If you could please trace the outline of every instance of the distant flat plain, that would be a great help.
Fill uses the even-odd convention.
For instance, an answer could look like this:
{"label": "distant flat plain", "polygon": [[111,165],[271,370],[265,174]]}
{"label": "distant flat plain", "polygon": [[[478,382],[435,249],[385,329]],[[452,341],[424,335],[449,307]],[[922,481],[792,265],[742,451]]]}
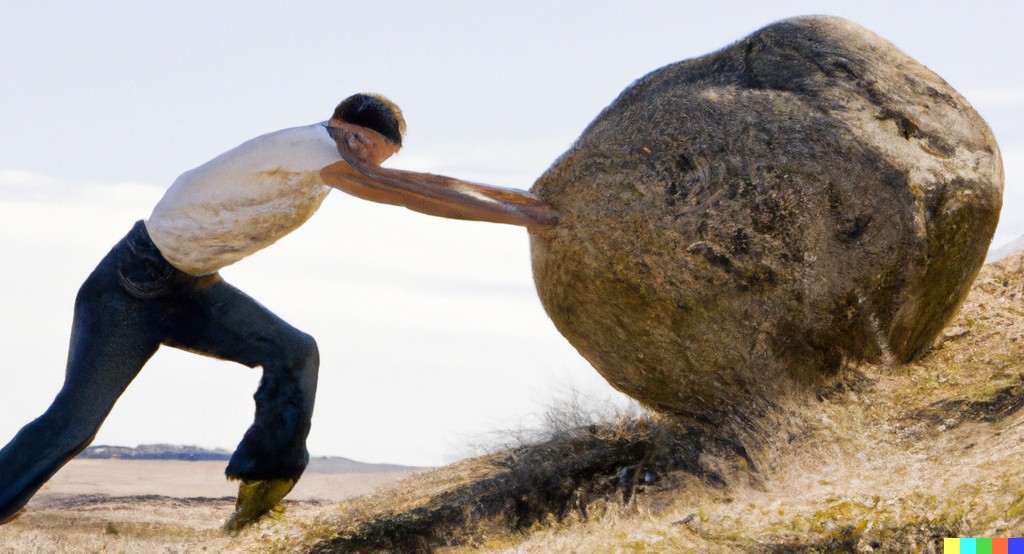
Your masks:
{"label": "distant flat plain", "polygon": [[66,465],[31,500],[22,516],[7,525],[0,526],[0,554],[85,552],[96,553],[204,552],[260,552],[275,535],[301,533],[301,526],[332,508],[331,504],[343,499],[371,493],[377,488],[414,474],[416,468],[359,464],[343,459],[314,459],[296,487],[285,501],[286,511],[282,519],[267,521],[232,538],[219,528],[233,509],[238,484],[224,478],[225,461],[87,459],[77,458]]}
{"label": "distant flat plain", "polygon": [[[133,460],[79,458],[73,460],[58,472],[37,494],[28,505],[52,503],[54,499],[81,495],[136,496],[156,495],[180,498],[204,497],[209,498],[234,497],[239,484],[227,480],[224,475],[225,461]],[[403,470],[396,466],[380,469],[371,465],[338,463],[333,459],[314,459],[288,498],[294,500],[316,500],[335,501],[372,492],[377,487],[410,474],[413,470]]]}

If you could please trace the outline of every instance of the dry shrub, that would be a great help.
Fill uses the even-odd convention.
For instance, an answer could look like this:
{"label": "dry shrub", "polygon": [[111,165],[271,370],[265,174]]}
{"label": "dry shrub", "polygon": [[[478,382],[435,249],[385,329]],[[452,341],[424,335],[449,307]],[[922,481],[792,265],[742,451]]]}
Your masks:
{"label": "dry shrub", "polygon": [[[682,471],[699,476],[710,484],[721,484],[725,479],[718,469],[708,470],[701,455],[709,450],[708,434],[657,415],[613,415],[607,411],[593,412],[575,395],[567,402],[556,405],[546,413],[544,430],[515,433],[514,444],[504,450],[421,475],[382,495],[356,500],[345,505],[331,523],[339,526],[328,538],[317,541],[311,552],[322,553],[388,551],[407,552],[431,552],[435,547],[479,543],[487,535],[525,529],[571,517],[587,519],[591,505],[622,505],[630,502],[637,491],[658,482],[670,472]],[[734,454],[734,445],[716,439],[713,443]]]}

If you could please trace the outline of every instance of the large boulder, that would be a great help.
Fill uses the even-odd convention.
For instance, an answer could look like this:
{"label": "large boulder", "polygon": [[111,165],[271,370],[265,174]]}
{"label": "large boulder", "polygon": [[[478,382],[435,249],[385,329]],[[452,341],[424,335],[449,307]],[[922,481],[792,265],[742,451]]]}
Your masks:
{"label": "large boulder", "polygon": [[533,268],[540,299],[559,330],[613,386],[653,408],[698,418],[754,407],[798,383],[816,382],[852,361],[906,363],[925,351],[957,310],[984,260],[1001,208],[1003,172],[998,147],[990,129],[968,102],[942,79],[879,36],[848,21],[829,17],[803,17],[777,22],[720,51],[659,69],[632,84],[586,129],[575,145],[538,180],[531,190],[565,214],[556,230],[532,235]]}

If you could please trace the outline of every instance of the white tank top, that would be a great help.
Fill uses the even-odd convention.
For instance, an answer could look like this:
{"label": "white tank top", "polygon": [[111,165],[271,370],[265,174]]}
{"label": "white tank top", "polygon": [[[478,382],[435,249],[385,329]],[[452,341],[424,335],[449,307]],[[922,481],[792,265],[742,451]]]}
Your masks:
{"label": "white tank top", "polygon": [[311,217],[331,189],[320,178],[319,169],[342,160],[323,123],[272,132],[251,140],[178,177],[159,202],[145,224],[151,238],[168,262],[183,272],[196,276],[208,275],[270,245],[298,227]]}

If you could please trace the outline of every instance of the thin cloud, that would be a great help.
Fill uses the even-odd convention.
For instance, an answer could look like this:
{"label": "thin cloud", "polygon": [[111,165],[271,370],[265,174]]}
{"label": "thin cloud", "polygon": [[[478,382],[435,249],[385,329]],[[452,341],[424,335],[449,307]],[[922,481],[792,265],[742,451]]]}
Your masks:
{"label": "thin cloud", "polygon": [[50,204],[72,204],[89,209],[100,207],[106,210],[118,208],[133,208],[152,205],[163,192],[163,188],[150,184],[130,182],[114,183],[102,183],[93,181],[75,182],[60,179],[52,176],[19,169],[4,168],[0,170],[0,202],[8,201],[21,202],[44,202]]}
{"label": "thin cloud", "polygon": [[60,197],[59,191],[65,189],[65,184],[54,178],[26,171],[13,169],[0,169],[0,200],[23,200],[44,201]]}

